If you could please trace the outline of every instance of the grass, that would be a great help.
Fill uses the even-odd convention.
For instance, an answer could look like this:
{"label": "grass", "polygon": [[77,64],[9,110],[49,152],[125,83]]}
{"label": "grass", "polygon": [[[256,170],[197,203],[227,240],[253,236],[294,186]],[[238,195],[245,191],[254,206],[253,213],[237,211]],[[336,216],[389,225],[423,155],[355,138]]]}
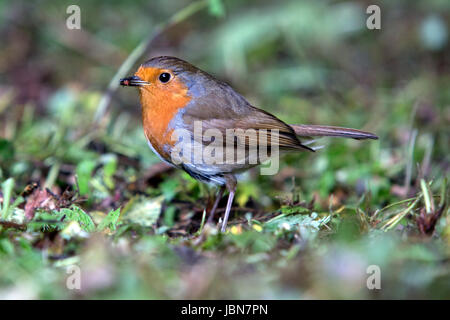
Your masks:
{"label": "grass", "polygon": [[[184,173],[164,166],[148,148],[140,124],[136,92],[117,90],[106,109],[103,90],[120,66],[107,68],[61,46],[38,50],[28,59],[36,63],[55,59],[49,70],[56,82],[40,81],[40,91],[49,93],[42,99],[25,99],[29,89],[10,82],[1,85],[0,106],[0,298],[78,299],[82,298],[191,299],[207,298],[312,299],[450,298],[450,217],[448,213],[448,108],[450,104],[448,66],[448,43],[438,50],[424,49],[409,28],[397,28],[404,42],[393,41],[384,30],[376,34],[357,28],[339,34],[332,23],[296,25],[293,17],[327,15],[327,22],[358,7],[353,1],[333,11],[313,1],[300,4],[296,2],[260,7],[257,20],[250,4],[210,2],[210,12],[184,17],[195,31],[185,34],[187,24],[171,25],[171,33],[190,40],[174,46],[175,55],[188,59],[232,84],[253,103],[292,123],[315,123],[362,128],[377,133],[379,141],[319,140],[326,147],[314,153],[285,154],[276,176],[261,176],[256,168],[244,174],[240,180],[227,232],[219,234],[216,225],[205,224],[206,208],[217,191],[194,180]],[[135,26],[123,24],[123,32],[137,41],[130,43],[119,34],[105,34],[109,42],[131,52],[147,34]],[[106,9],[111,14],[134,15],[136,22],[149,16],[139,6],[123,8],[116,4]],[[414,23],[419,30],[428,21],[422,7],[400,5],[397,9],[417,17]],[[383,21],[385,31],[411,20],[388,14],[393,7],[386,2]],[[375,265],[381,268],[381,289],[369,290],[367,282]],[[168,14],[166,20],[147,22],[160,27],[184,7],[166,9],[164,1],[152,4]],[[81,289],[69,289],[67,283],[76,265],[81,269]],[[87,20],[86,31],[104,30],[95,24],[108,22]],[[76,64],[87,79],[74,78]],[[47,43],[45,31],[40,31],[38,43]],[[263,21],[270,21],[279,28],[269,28]],[[226,197],[220,202],[220,214],[226,203]],[[285,28],[284,21],[291,21],[291,28]],[[209,27],[208,35],[199,31]]]}

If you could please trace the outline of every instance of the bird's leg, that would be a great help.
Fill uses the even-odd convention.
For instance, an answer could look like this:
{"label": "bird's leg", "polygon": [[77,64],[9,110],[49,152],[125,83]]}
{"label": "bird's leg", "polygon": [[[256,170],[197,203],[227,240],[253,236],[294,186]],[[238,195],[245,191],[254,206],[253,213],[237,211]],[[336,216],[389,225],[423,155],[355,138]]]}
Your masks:
{"label": "bird's leg", "polygon": [[216,199],[212,208],[209,214],[209,216],[207,222],[207,223],[211,223],[215,214],[215,212],[217,209],[219,203],[223,195],[225,190],[225,186],[220,186],[219,189],[218,193],[216,197]]}
{"label": "bird's leg", "polygon": [[235,191],[230,191],[229,194],[228,200],[224,217],[221,228],[221,232],[225,232],[229,215],[234,197]]}
{"label": "bird's leg", "polygon": [[229,195],[225,212],[221,228],[221,232],[225,232],[230,212],[234,197],[237,183],[236,178],[232,175],[227,175],[225,176],[226,180],[226,186],[229,192]]}

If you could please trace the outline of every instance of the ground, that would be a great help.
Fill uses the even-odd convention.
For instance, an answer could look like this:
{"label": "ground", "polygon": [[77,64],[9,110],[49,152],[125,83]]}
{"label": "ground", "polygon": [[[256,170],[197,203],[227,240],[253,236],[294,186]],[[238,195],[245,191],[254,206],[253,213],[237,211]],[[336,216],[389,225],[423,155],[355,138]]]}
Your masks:
{"label": "ground", "polygon": [[[1,85],[0,99],[0,298],[80,299],[107,298],[168,299],[233,298],[268,299],[313,299],[450,298],[450,218],[448,211],[450,88],[448,24],[449,7],[446,1],[381,2],[382,30],[367,30],[364,2],[290,2],[272,3],[204,1],[193,12],[187,1],[169,5],[164,1],[109,5],[80,1],[83,28],[72,33],[52,17],[66,18],[65,5],[48,3],[38,9],[27,3],[10,5],[4,2],[0,11],[4,21],[15,21],[0,26],[8,45],[0,54]],[[112,87],[113,95],[104,94],[109,82],[142,39],[153,44],[126,70],[130,75],[145,58],[167,53],[187,60],[228,82],[256,106],[273,113],[286,122],[336,125],[358,128],[377,133],[379,141],[321,139],[317,143],[325,147],[315,153],[301,152],[282,156],[278,175],[263,176],[256,167],[241,177],[227,232],[218,234],[216,226],[203,223],[216,190],[192,179],[185,173],[162,164],[148,147],[141,129],[137,91]],[[161,30],[148,40],[148,30]],[[223,214],[226,198],[221,200],[219,214]]]}

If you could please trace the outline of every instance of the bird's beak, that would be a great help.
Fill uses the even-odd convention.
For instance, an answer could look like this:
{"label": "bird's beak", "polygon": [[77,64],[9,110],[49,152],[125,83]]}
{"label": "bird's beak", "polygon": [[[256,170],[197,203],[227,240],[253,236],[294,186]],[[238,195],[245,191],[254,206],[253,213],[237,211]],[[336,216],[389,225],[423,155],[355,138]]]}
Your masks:
{"label": "bird's beak", "polygon": [[120,85],[125,86],[135,86],[139,87],[149,85],[151,84],[143,80],[137,76],[132,76],[130,77],[124,78],[120,80]]}

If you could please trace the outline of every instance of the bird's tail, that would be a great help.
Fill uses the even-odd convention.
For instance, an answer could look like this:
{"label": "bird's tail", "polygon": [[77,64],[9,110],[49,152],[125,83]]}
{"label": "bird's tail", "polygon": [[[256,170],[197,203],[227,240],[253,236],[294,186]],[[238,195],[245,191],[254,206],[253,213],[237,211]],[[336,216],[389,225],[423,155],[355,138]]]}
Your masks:
{"label": "bird's tail", "polygon": [[370,132],[366,132],[355,129],[339,127],[332,126],[312,125],[290,125],[298,136],[305,137],[319,137],[323,136],[351,138],[359,140],[364,139],[378,139],[378,137]]}

